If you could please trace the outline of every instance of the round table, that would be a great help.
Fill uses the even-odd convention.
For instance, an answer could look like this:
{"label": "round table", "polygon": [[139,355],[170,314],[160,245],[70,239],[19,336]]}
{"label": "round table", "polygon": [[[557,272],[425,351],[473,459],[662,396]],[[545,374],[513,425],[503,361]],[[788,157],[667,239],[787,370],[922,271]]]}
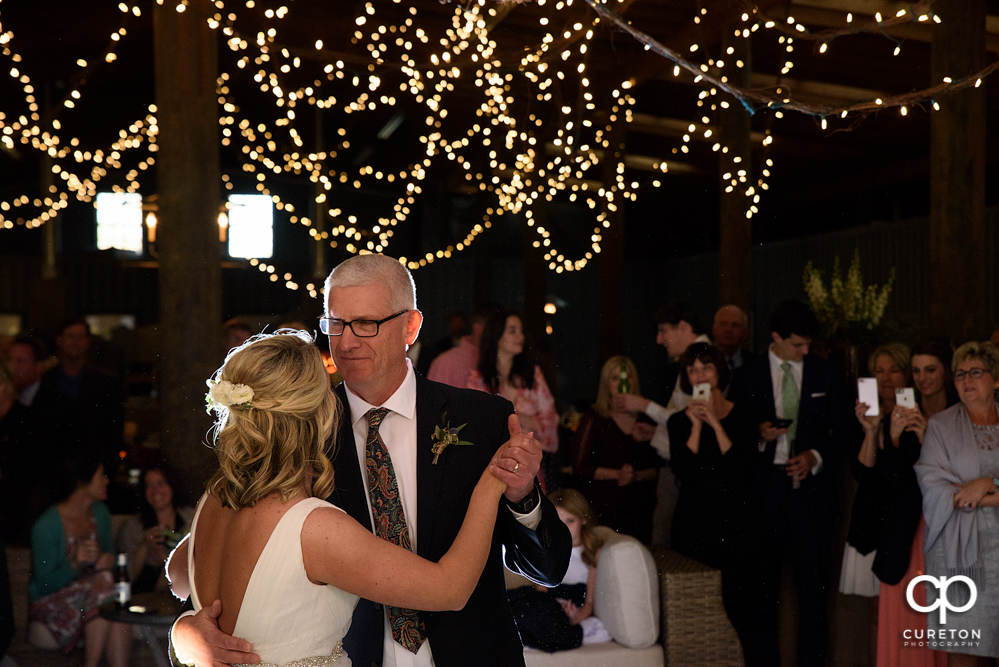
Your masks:
{"label": "round table", "polygon": [[156,667],[170,667],[170,664],[154,633],[156,627],[170,627],[180,612],[183,604],[168,592],[151,592],[137,594],[133,596],[127,609],[118,609],[114,603],[106,603],[100,607],[100,616],[108,621],[129,624],[138,626],[152,654]]}

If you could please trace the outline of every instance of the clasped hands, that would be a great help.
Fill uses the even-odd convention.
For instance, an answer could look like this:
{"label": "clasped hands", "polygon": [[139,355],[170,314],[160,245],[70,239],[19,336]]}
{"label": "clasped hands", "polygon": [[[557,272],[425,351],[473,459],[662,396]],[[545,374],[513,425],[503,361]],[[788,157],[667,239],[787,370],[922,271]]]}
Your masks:
{"label": "clasped hands", "polygon": [[983,498],[995,492],[996,486],[990,478],[983,477],[961,484],[953,484],[958,489],[953,498],[954,508],[977,509]]}
{"label": "clasped hands", "polygon": [[508,419],[510,439],[498,449],[491,462],[491,471],[501,481],[507,485],[505,496],[510,503],[519,503],[533,491],[536,477],[540,468],[542,453],[541,444],[533,436],[533,432],[523,433],[520,422],[516,414],[511,414]]}

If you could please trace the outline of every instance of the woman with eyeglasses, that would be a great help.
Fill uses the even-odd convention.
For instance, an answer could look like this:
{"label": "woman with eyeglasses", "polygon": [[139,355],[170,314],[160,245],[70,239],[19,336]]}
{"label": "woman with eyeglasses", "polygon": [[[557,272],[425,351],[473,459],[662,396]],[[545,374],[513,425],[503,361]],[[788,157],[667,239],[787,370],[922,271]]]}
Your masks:
{"label": "woman with eyeglasses", "polygon": [[[919,461],[915,468],[922,494],[925,523],[925,573],[938,580],[926,582],[926,605],[932,607],[943,596],[942,602],[948,607],[944,624],[937,612],[926,613],[927,637],[932,630],[936,636],[950,629],[980,630],[982,636],[972,641],[946,641],[933,648],[950,653],[948,663],[951,667],[980,664],[978,656],[999,658],[999,560],[995,556],[999,551],[999,418],[996,391],[999,387],[999,349],[987,342],[968,342],[954,353],[952,364],[954,380],[960,402],[929,419]],[[940,577],[952,577],[965,576],[973,582],[973,589],[960,580],[941,590]],[[977,598],[966,612],[953,611],[968,605],[972,597]]]}

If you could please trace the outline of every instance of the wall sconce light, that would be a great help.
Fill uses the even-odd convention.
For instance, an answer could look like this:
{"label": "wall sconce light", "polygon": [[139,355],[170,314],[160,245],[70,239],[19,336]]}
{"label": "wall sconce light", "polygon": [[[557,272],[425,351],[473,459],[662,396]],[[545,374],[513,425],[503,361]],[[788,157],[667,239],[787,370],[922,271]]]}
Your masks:
{"label": "wall sconce light", "polygon": [[156,234],[157,218],[154,212],[150,212],[145,216],[145,221],[147,229],[147,238],[149,243],[152,244],[156,242]]}
{"label": "wall sconce light", "polygon": [[221,212],[218,217],[219,233],[219,238],[220,242],[225,243],[227,239],[227,231],[229,224],[228,216],[225,212]]}

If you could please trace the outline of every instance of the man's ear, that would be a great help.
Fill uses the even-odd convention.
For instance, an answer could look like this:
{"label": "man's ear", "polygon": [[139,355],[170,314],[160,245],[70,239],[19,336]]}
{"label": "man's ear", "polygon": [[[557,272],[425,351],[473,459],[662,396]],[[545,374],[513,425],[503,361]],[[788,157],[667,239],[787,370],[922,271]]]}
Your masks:
{"label": "man's ear", "polygon": [[772,333],[771,331],[772,340],[776,343],[781,343],[784,339],[780,337],[778,333],[774,331]]}
{"label": "man's ear", "polygon": [[406,327],[405,331],[406,335],[406,341],[407,345],[412,345],[416,340],[422,326],[422,313],[418,310],[414,309],[409,312],[406,319]]}

